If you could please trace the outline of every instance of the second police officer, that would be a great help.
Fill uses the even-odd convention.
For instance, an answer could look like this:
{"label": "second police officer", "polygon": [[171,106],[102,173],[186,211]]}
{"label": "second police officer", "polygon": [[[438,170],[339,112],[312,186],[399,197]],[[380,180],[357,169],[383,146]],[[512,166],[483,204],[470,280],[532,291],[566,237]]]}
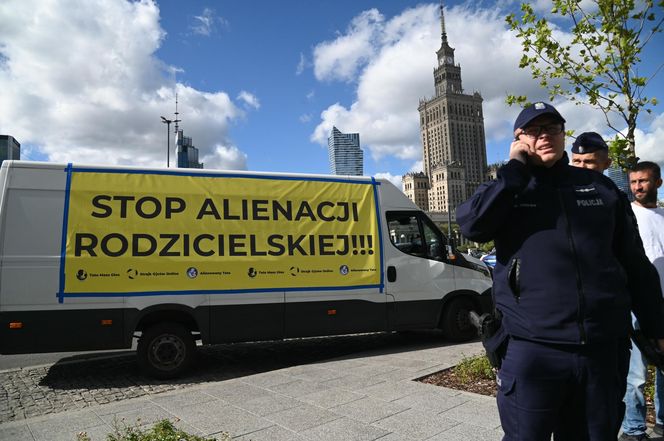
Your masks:
{"label": "second police officer", "polygon": [[585,168],[602,172],[610,167],[612,161],[609,155],[608,146],[601,136],[595,132],[584,132],[576,138],[572,146],[571,153],[572,151],[571,165],[578,167]]}

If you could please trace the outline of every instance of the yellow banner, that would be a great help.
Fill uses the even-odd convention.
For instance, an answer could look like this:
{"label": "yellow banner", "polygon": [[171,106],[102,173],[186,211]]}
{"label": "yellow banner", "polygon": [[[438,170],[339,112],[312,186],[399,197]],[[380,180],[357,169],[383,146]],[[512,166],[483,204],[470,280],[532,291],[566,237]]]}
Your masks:
{"label": "yellow banner", "polygon": [[312,288],[380,287],[380,242],[373,183],[246,176],[210,176],[74,171],[70,176],[61,294],[229,292],[260,290],[290,290]]}

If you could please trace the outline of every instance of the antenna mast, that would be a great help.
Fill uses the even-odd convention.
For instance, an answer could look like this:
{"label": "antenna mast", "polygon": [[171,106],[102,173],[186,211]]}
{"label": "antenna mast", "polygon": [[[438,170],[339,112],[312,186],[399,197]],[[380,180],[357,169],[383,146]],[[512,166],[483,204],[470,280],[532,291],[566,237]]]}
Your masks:
{"label": "antenna mast", "polygon": [[175,105],[175,118],[173,121],[175,124],[175,132],[177,135],[179,128],[178,123],[182,121],[179,119],[178,118],[179,113],[178,110],[178,96],[176,92],[175,96],[176,100]]}

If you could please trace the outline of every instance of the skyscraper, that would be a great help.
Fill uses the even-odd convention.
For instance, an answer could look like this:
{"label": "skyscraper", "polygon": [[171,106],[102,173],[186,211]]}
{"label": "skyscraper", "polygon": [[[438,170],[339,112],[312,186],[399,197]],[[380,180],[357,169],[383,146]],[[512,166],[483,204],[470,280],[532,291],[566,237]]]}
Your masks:
{"label": "skyscraper", "polygon": [[177,166],[179,168],[203,168],[203,163],[198,162],[199,153],[198,149],[193,146],[191,137],[184,137],[182,129],[177,129],[176,134],[176,144]]}
{"label": "skyscraper", "polygon": [[625,193],[630,201],[634,201],[631,191],[629,183],[629,177],[628,173],[618,166],[613,165],[606,170],[606,175],[615,183],[617,187]]}
{"label": "skyscraper", "polygon": [[435,91],[434,97],[420,100],[418,109],[420,117],[420,133],[423,150],[423,160],[424,172],[429,180],[428,204],[430,211],[453,212],[457,205],[469,197],[486,178],[487,163],[482,104],[483,100],[479,92],[475,91],[472,95],[464,94],[461,76],[461,66],[455,63],[454,49],[449,45],[445,28],[443,5],[441,1],[440,10],[441,46],[437,52],[437,65],[433,71]]}
{"label": "skyscraper", "polygon": [[328,151],[331,173],[338,175],[350,175],[363,176],[363,152],[360,146],[359,133],[354,133],[344,134],[334,126],[328,140]]}
{"label": "skyscraper", "polygon": [[20,160],[20,144],[13,136],[7,135],[0,135],[0,164],[5,160]]}

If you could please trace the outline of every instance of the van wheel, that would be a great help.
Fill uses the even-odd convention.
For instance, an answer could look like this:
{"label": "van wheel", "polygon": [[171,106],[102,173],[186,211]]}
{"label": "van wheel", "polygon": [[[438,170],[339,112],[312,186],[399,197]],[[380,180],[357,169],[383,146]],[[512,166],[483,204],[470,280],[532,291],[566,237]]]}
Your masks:
{"label": "van wheel", "polygon": [[168,379],[176,377],[185,372],[192,363],[195,356],[196,346],[191,332],[185,327],[178,323],[159,323],[145,330],[139,340],[137,348],[137,359],[139,368],[145,375],[160,379]]}
{"label": "van wheel", "polygon": [[470,340],[477,336],[477,330],[470,321],[468,312],[474,309],[473,301],[466,297],[458,297],[451,300],[443,312],[441,319],[440,327],[445,337],[449,340],[455,342],[461,342]]}

